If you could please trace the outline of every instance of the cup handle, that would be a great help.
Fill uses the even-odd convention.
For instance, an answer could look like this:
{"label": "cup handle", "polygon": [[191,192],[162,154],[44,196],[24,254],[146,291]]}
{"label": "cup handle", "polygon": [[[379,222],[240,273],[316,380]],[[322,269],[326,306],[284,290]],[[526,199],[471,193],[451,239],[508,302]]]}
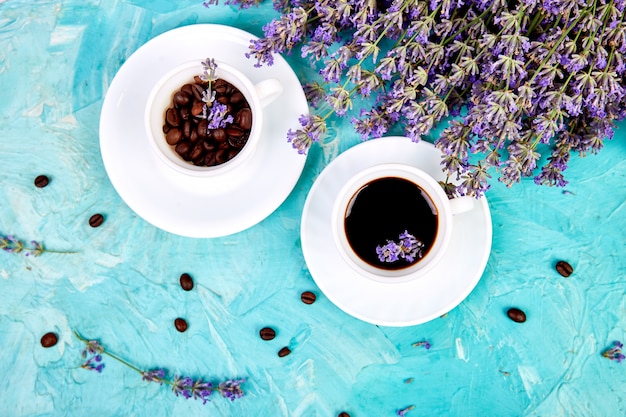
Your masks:
{"label": "cup handle", "polygon": [[472,209],[474,205],[475,198],[470,196],[461,196],[459,197],[453,198],[449,200],[451,209],[453,215],[460,214],[468,211]]}
{"label": "cup handle", "polygon": [[262,81],[258,83],[254,86],[261,103],[261,107],[265,107],[271,103],[281,94],[283,90],[283,86],[278,80],[274,78],[270,78]]}

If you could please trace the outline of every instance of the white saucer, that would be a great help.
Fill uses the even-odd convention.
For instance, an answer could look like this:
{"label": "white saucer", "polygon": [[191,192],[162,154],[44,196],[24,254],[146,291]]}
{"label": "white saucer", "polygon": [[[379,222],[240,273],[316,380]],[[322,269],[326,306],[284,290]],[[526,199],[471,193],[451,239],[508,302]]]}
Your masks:
{"label": "white saucer", "polygon": [[386,137],[363,142],[342,153],[326,167],[316,180],[307,197],[302,215],[301,236],[303,254],[311,275],[320,289],[334,304],[347,313],[364,321],[379,325],[392,326],[407,326],[420,324],[438,317],[454,308],[466,298],[477,284],[486,266],[491,249],[492,227],[489,207],[484,197],[475,202],[474,209],[455,216],[451,241],[443,260],[434,267],[426,276],[403,283],[380,283],[362,276],[345,262],[334,243],[332,232],[332,209],[334,201],[344,183],[360,170],[382,163],[406,163],[421,169],[439,180],[445,178],[440,166],[441,154],[433,145],[426,142],[413,143],[410,139],[402,137]]}
{"label": "white saucer", "polygon": [[[133,53],[121,67],[111,83],[104,100],[100,122],[100,146],[105,169],[117,192],[133,211],[153,225],[169,232],[183,236],[203,238],[226,236],[246,229],[263,220],[281,205],[296,185],[306,162],[306,156],[298,153],[286,140],[287,130],[299,128],[298,116],[308,113],[308,106],[299,80],[287,62],[280,56],[275,56],[274,66],[255,68],[256,60],[244,57],[250,43],[255,36],[239,29],[216,24],[199,24],[174,29],[152,39]],[[201,70],[200,62],[209,56],[237,68],[255,83],[268,78],[278,78],[283,84],[284,90],[280,97],[265,108],[263,137],[251,160],[242,168],[220,179],[219,183],[187,178],[172,172],[162,164],[150,146],[144,125],[144,110],[152,87],[162,76],[181,63],[197,59]]]}

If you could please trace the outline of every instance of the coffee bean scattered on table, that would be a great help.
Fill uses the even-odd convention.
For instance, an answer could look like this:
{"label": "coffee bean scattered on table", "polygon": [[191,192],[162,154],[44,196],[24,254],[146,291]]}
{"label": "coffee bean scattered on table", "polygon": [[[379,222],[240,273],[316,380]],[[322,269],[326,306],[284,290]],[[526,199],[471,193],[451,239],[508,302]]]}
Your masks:
{"label": "coffee bean scattered on table", "polygon": [[46,187],[49,183],[49,178],[45,175],[40,175],[36,177],[34,181],[34,185],[38,188],[42,188]]}
{"label": "coffee bean scattered on table", "polygon": [[278,356],[280,357],[284,357],[290,354],[291,352],[291,351],[288,347],[284,347],[278,352]]}
{"label": "coffee bean scattered on table", "polygon": [[236,156],[247,142],[251,131],[253,116],[248,102],[240,91],[233,85],[221,78],[212,83],[212,89],[217,93],[212,106],[225,105],[227,109],[227,115],[232,116],[233,122],[223,127],[209,129],[209,121],[205,116],[211,110],[205,107],[202,94],[209,84],[196,77],[195,82],[183,85],[173,96],[171,106],[165,111],[163,130],[167,142],[182,159],[198,166],[215,166],[227,162]]}
{"label": "coffee bean scattered on table", "polygon": [[186,291],[190,291],[193,289],[194,285],[192,277],[187,273],[183,273],[180,277],[180,284],[182,288]]}
{"label": "coffee bean scattered on table", "polygon": [[104,216],[102,214],[98,213],[93,215],[92,215],[89,220],[89,225],[94,228],[98,227],[103,224],[104,220]]}
{"label": "coffee bean scattered on table", "polygon": [[269,327],[263,327],[259,332],[261,339],[268,341],[274,339],[276,334],[275,330]]}
{"label": "coffee bean scattered on table", "polygon": [[510,308],[507,312],[507,316],[512,320],[518,323],[522,323],[526,321],[526,314],[521,310],[517,308]]}
{"label": "coffee bean scattered on table", "polygon": [[52,347],[57,344],[58,340],[58,338],[56,334],[52,332],[48,332],[42,336],[40,341],[41,345],[45,348],[49,348]]}
{"label": "coffee bean scattered on table", "polygon": [[316,300],[316,296],[313,292],[307,291],[306,291],[301,294],[301,301],[306,304],[313,304]]}
{"label": "coffee bean scattered on table", "polygon": [[176,318],[174,322],[176,329],[181,333],[186,331],[188,327],[188,325],[186,321],[184,319],[180,318]]}
{"label": "coffee bean scattered on table", "polygon": [[564,277],[569,277],[573,272],[573,268],[568,262],[564,261],[558,261],[555,267],[558,273]]}

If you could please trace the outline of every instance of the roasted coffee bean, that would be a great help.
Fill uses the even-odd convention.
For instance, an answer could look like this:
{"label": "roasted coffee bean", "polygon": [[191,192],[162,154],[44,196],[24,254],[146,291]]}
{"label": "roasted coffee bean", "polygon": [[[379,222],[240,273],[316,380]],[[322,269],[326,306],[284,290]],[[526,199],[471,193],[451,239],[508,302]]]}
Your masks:
{"label": "roasted coffee bean", "polygon": [[264,327],[259,332],[261,339],[268,341],[274,339],[276,334],[274,329],[273,329],[269,327]]}
{"label": "roasted coffee bean", "polygon": [[192,122],[189,120],[188,120],[183,123],[182,131],[182,135],[186,138],[189,139],[191,134],[192,128]]}
{"label": "roasted coffee bean", "polygon": [[192,84],[192,91],[193,95],[197,101],[201,101],[202,99],[202,94],[205,88],[204,87],[204,86],[198,83],[194,83],[196,84]]}
{"label": "roasted coffee bean", "polygon": [[208,140],[203,140],[200,142],[204,151],[214,151],[215,149],[215,145],[212,141]]}
{"label": "roasted coffee bean", "polygon": [[193,94],[192,84],[186,84],[182,86],[180,91],[189,95],[190,96],[194,95]]}
{"label": "roasted coffee bean", "polygon": [[184,319],[180,318],[176,318],[174,322],[175,328],[181,333],[186,331],[188,327],[188,325],[186,321]]}
{"label": "roasted coffee bean", "polygon": [[213,166],[217,165],[217,163],[215,157],[215,152],[211,151],[208,151],[204,159],[204,166]]}
{"label": "roasted coffee bean", "polygon": [[179,109],[179,113],[180,117],[183,121],[185,120],[189,120],[189,119],[191,116],[191,112],[189,108],[187,107],[183,107]]}
{"label": "roasted coffee bean", "polygon": [[207,137],[207,132],[208,122],[206,119],[202,119],[198,124],[196,131],[198,137],[203,139]]}
{"label": "roasted coffee bean", "polygon": [[215,159],[218,164],[221,164],[227,161],[228,161],[228,150],[226,149],[219,149],[215,154]]}
{"label": "roasted coffee bean", "polygon": [[240,91],[235,91],[230,97],[230,103],[236,105],[244,101],[245,101],[245,99],[243,95]]}
{"label": "roasted coffee bean", "polygon": [[189,138],[190,142],[194,143],[199,139],[200,139],[197,133],[196,129],[192,129],[191,133]]}
{"label": "roasted coffee bean", "polygon": [[58,338],[56,334],[52,332],[48,332],[42,336],[40,341],[41,345],[45,348],[49,348],[57,344],[58,340]]}
{"label": "roasted coffee bean", "polygon": [[174,104],[178,107],[186,106],[190,103],[191,99],[190,95],[186,93],[179,91],[174,94],[173,99]]}
{"label": "roasted coffee bean", "polygon": [[507,312],[507,316],[512,320],[518,323],[522,323],[526,321],[526,314],[521,310],[517,308],[510,308]]}
{"label": "roasted coffee bean", "polygon": [[555,267],[558,273],[564,277],[569,277],[573,272],[573,268],[568,262],[564,261],[558,261]]}
{"label": "roasted coffee bean", "polygon": [[42,188],[47,186],[49,183],[49,178],[45,175],[40,175],[36,177],[34,181],[34,185],[38,188]]}
{"label": "roasted coffee bean", "polygon": [[252,125],[252,114],[250,109],[248,108],[241,108],[237,113],[235,119],[235,121],[242,129],[247,130],[251,129]]}
{"label": "roasted coffee bean", "polygon": [[192,149],[190,152],[189,157],[191,160],[195,161],[199,158],[203,156],[204,151],[201,143],[196,143],[196,144]]}
{"label": "roasted coffee bean", "polygon": [[243,148],[243,147],[247,142],[248,138],[244,136],[239,138],[233,137],[229,137],[228,140],[228,144],[234,148],[239,149]]}
{"label": "roasted coffee bean", "polygon": [[228,150],[228,160],[232,160],[239,152],[239,150],[237,149],[232,149],[232,148]]}
{"label": "roasted coffee bean", "polygon": [[166,142],[170,145],[175,145],[182,139],[183,135],[180,129],[176,128],[173,128],[167,132],[165,138],[166,138]]}
{"label": "roasted coffee bean", "polygon": [[219,128],[212,131],[212,138],[217,142],[223,142],[227,140],[228,136],[225,129],[221,128]]}
{"label": "roasted coffee bean", "polygon": [[284,347],[278,352],[278,356],[281,357],[283,357],[288,355],[292,352],[291,351],[288,347]]}
{"label": "roasted coffee bean", "polygon": [[240,128],[234,125],[229,125],[225,130],[226,134],[230,137],[240,138],[244,135],[244,131]]}
{"label": "roasted coffee bean", "polygon": [[176,145],[175,150],[180,156],[187,160],[190,149],[191,149],[190,142],[186,141],[182,140],[184,141],[181,141]]}
{"label": "roasted coffee bean", "polygon": [[306,291],[301,294],[301,301],[306,304],[313,304],[316,300],[316,296],[313,292],[307,291]]}
{"label": "roasted coffee bean", "polygon": [[214,90],[215,90],[217,94],[225,94],[228,90],[229,83],[222,79],[219,79],[215,81],[214,86]]}
{"label": "roasted coffee bean", "polygon": [[230,101],[228,96],[224,95],[216,98],[216,101],[222,104],[228,104]]}
{"label": "roasted coffee bean", "polygon": [[168,133],[171,128],[166,122],[164,125],[163,123],[163,127],[162,129],[163,133]]}
{"label": "roasted coffee bean", "polygon": [[175,127],[179,126],[180,122],[180,117],[176,109],[172,108],[168,108],[166,112],[166,121],[170,126]]}
{"label": "roasted coffee bean", "polygon": [[180,277],[180,284],[182,288],[186,291],[189,291],[193,289],[194,285],[192,277],[187,273],[183,273]]}
{"label": "roasted coffee bean", "polygon": [[92,215],[89,220],[89,225],[94,228],[99,227],[104,221],[104,217],[102,214],[98,213],[93,215]]}
{"label": "roasted coffee bean", "polygon": [[203,113],[204,102],[194,102],[193,107],[192,105],[191,112],[192,116],[197,116]]}
{"label": "roasted coffee bean", "polygon": [[346,412],[343,412],[339,413],[338,417],[350,417],[350,415]]}

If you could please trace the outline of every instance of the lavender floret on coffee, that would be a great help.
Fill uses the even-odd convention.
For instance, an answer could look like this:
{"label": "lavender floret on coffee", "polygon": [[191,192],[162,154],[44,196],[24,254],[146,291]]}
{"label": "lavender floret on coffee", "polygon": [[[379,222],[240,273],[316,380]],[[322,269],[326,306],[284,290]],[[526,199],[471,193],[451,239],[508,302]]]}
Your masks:
{"label": "lavender floret on coffee", "polygon": [[181,158],[197,166],[211,167],[222,164],[236,157],[248,140],[252,126],[252,113],[248,101],[238,88],[227,81],[216,76],[217,65],[213,59],[202,61],[203,73],[194,77],[194,82],[184,84],[173,94],[170,106],[165,112],[163,130],[167,142]]}

